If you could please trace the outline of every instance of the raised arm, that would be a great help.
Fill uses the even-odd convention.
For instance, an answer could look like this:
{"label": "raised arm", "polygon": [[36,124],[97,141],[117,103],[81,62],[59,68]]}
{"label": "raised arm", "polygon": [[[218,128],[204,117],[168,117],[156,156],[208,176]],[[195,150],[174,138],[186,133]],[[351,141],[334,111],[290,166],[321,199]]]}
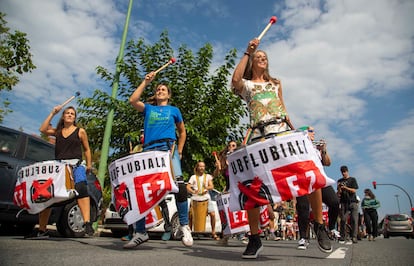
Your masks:
{"label": "raised arm", "polygon": [[241,91],[243,86],[243,82],[242,81],[244,73],[248,64],[249,58],[255,51],[257,48],[260,42],[258,39],[254,39],[250,41],[245,53],[244,54],[239,63],[236,67],[233,74],[232,79],[232,85],[236,94],[239,94]]}
{"label": "raised arm", "polygon": [[130,103],[134,108],[140,112],[143,112],[145,107],[144,102],[143,103],[140,99],[143,92],[146,86],[147,86],[152,82],[155,77],[155,72],[151,72],[147,74],[144,79],[130,97],[129,102],[130,100]]}
{"label": "raised arm", "polygon": [[52,119],[62,108],[61,104],[57,106],[55,106],[52,111],[46,118],[42,123],[39,129],[40,132],[49,136],[54,135],[55,135],[56,129],[52,127],[50,127],[50,123]]}

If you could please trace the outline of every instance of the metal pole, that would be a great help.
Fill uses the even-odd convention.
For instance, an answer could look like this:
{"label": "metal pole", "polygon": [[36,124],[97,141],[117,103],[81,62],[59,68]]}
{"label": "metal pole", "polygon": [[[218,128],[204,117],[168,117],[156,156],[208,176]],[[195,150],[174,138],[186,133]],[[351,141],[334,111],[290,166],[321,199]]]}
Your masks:
{"label": "metal pole", "polygon": [[379,185],[387,185],[394,186],[398,188],[404,192],[407,196],[409,200],[411,209],[411,215],[414,219],[414,206],[413,206],[411,198],[407,191],[405,190],[401,187],[397,185],[393,184],[384,184],[376,183],[377,187]]}
{"label": "metal pole", "polygon": [[399,215],[401,213],[400,209],[399,198],[398,200],[399,195],[395,195],[397,201],[398,211]]}
{"label": "metal pole", "polygon": [[[103,140],[99,165],[98,174],[98,178],[102,187],[104,187],[104,182],[105,176],[107,169],[107,162],[109,151],[109,143],[111,135],[112,127],[114,116],[114,108],[110,108],[108,113],[107,118]],[[122,40],[116,64],[116,70],[114,76],[114,80],[112,88],[112,98],[116,100],[119,82],[120,72],[120,64],[122,60],[124,51],[124,46],[125,46],[128,28],[130,16],[132,8],[133,0],[130,0],[127,14],[123,32]]]}

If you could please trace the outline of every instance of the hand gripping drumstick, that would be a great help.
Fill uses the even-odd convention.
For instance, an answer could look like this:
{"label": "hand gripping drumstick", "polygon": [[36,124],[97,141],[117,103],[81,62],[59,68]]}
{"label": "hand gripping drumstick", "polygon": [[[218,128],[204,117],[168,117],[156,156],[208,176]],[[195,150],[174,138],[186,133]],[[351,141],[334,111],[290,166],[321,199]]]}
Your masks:
{"label": "hand gripping drumstick", "polygon": [[213,151],[212,154],[213,155],[215,159],[218,164],[218,169],[221,170],[221,166],[219,160],[217,156],[217,152],[215,151]]}
{"label": "hand gripping drumstick", "polygon": [[168,62],[161,67],[155,71],[153,72],[156,74],[171,64],[172,64],[176,62],[176,59],[175,58],[171,58]]}
{"label": "hand gripping drumstick", "polygon": [[[276,16],[272,16],[270,19],[269,23],[268,24],[257,38],[258,40],[262,40],[261,39],[266,33],[270,28],[272,25],[273,24],[277,22],[277,18]],[[251,48],[253,48],[252,46]]]}
{"label": "hand gripping drumstick", "polygon": [[80,94],[79,90],[78,92],[76,92],[74,96],[72,96],[60,105],[61,106],[63,107],[64,106],[74,99],[76,97],[80,95]]}

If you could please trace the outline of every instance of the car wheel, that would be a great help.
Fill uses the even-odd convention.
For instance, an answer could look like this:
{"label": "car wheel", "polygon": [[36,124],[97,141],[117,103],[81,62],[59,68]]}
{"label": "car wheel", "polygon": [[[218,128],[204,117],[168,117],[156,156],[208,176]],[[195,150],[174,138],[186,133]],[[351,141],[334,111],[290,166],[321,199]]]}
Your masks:
{"label": "car wheel", "polygon": [[64,207],[62,214],[57,224],[57,228],[60,234],[66,237],[80,237],[84,236],[85,232],[83,226],[83,218],[81,213],[80,208],[76,201],[72,201]]}
{"label": "car wheel", "polygon": [[177,238],[176,235],[177,237],[177,233],[179,230],[180,224],[179,220],[178,213],[176,213],[172,216],[171,220],[172,228],[172,238],[175,240],[181,240],[181,237]]}

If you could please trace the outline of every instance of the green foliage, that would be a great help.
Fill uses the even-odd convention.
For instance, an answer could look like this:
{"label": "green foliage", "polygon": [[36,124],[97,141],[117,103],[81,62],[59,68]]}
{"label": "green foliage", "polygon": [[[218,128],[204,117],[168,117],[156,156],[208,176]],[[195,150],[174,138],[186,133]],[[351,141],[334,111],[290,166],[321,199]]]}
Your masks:
{"label": "green foliage", "polygon": [[[37,67],[32,63],[29,43],[25,33],[16,30],[13,34],[9,32],[10,29],[6,27],[7,22],[4,18],[5,14],[0,12],[0,93],[3,91],[11,91],[14,86],[19,82],[19,75],[30,72]],[[5,116],[12,111],[9,107],[10,103],[6,98],[0,105],[0,122],[1,124]]]}
{"label": "green foliage", "polygon": [[[243,130],[239,125],[240,120],[247,114],[239,98],[234,96],[229,87],[229,78],[235,64],[236,50],[234,49],[228,52],[224,59],[224,63],[212,72],[211,63],[213,56],[213,50],[211,44],[206,44],[195,54],[184,45],[178,48],[177,62],[171,65],[158,74],[156,78],[144,92],[142,98],[144,100],[153,95],[153,91],[159,83],[166,83],[172,90],[172,105],[179,107],[183,115],[187,133],[187,138],[183,153],[182,165],[184,177],[188,179],[193,173],[193,168],[197,161],[202,160],[206,163],[207,171],[211,173],[214,169],[214,159],[211,152],[221,150],[229,139],[241,139]],[[110,142],[111,154],[108,163],[127,154],[129,150],[128,139],[132,137],[135,145],[140,140],[136,139],[143,127],[143,117],[129,103],[129,97],[140,83],[145,74],[157,69],[173,58],[173,51],[171,47],[167,32],[162,32],[159,42],[149,46],[141,39],[135,42],[131,41],[127,44],[125,55],[119,67],[121,72],[117,99],[112,99],[110,94],[97,89],[91,98],[80,99],[79,120],[87,130],[92,150],[98,150],[102,144],[107,114],[110,108],[114,109],[114,120]],[[102,67],[98,67],[96,72],[106,81],[112,84],[114,80],[114,75]],[[215,180],[218,189],[222,189],[224,182]]]}

